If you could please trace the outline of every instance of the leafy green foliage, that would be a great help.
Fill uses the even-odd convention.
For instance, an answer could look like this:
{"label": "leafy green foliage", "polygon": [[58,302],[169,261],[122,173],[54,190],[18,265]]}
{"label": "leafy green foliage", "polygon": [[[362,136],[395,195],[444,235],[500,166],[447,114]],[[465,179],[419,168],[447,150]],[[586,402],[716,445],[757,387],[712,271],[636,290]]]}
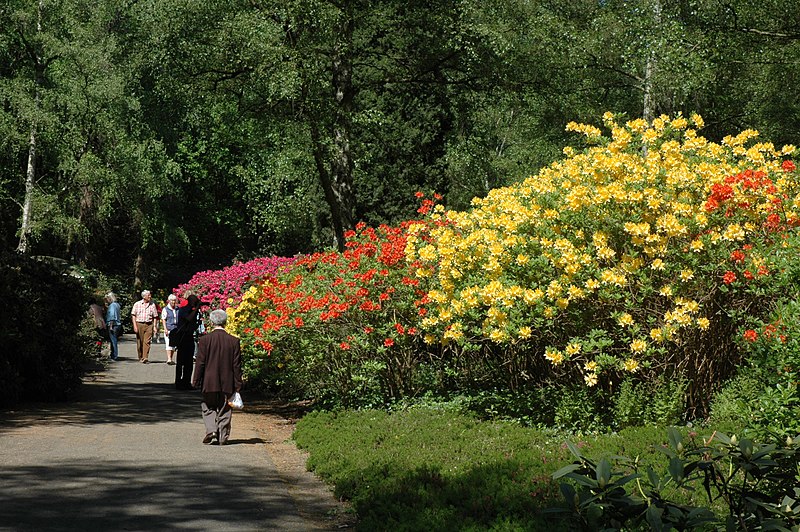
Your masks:
{"label": "leafy green foliage", "polygon": [[0,356],[0,404],[7,406],[22,400],[49,401],[64,400],[76,391],[84,371],[82,365],[92,352],[96,333],[87,316],[89,293],[79,280],[54,264],[3,253],[0,257],[0,285],[10,288],[0,309],[0,342],[3,346]]}
{"label": "leafy green foliage", "polygon": [[[671,427],[668,431],[668,445],[660,448],[668,460],[668,465],[662,473],[651,467],[641,468],[637,460],[620,457],[602,458],[598,461],[589,460],[574,444],[567,445],[577,460],[553,473],[553,479],[566,478],[573,482],[561,484],[567,507],[553,512],[572,515],[573,523],[583,530],[622,529],[635,528],[646,524],[651,530],[693,530],[714,522],[728,530],[787,530],[800,524],[800,468],[800,437],[787,439],[783,446],[757,444],[751,440],[714,432],[711,437],[698,443],[693,437],[685,446],[681,432]],[[700,486],[707,497],[707,506],[675,502],[675,492],[697,490]],[[717,517],[710,506],[716,503],[722,505],[724,517]]]}

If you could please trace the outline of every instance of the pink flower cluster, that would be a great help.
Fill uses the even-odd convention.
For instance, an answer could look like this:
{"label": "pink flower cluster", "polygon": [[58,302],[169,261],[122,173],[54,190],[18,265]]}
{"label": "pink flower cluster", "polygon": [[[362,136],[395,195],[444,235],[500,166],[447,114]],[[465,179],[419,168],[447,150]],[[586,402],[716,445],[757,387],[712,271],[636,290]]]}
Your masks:
{"label": "pink flower cluster", "polygon": [[180,285],[172,291],[181,298],[189,291],[193,292],[204,302],[209,303],[212,308],[225,309],[230,306],[236,306],[241,300],[243,292],[252,282],[273,276],[282,268],[294,263],[295,258],[279,257],[264,257],[245,262],[236,263],[220,270],[210,270],[196,273],[188,282]]}

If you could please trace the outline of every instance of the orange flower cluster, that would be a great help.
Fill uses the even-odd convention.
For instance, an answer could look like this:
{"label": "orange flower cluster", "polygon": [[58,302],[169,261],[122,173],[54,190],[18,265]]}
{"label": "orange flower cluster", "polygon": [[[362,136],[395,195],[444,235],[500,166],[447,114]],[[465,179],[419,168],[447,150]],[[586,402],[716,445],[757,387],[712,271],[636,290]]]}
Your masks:
{"label": "orange flower cluster", "polygon": [[255,305],[260,309],[258,323],[251,323],[242,332],[253,335],[255,345],[269,353],[276,348],[276,338],[282,330],[308,328],[324,329],[336,346],[343,350],[350,350],[366,343],[387,348],[394,346],[400,337],[419,334],[416,325],[418,300],[425,295],[418,287],[419,281],[412,278],[405,261],[405,250],[407,242],[407,228],[414,222],[408,221],[396,227],[382,225],[376,229],[359,222],[354,231],[346,232],[345,252],[321,252],[298,259],[287,275],[265,280],[256,299]]}

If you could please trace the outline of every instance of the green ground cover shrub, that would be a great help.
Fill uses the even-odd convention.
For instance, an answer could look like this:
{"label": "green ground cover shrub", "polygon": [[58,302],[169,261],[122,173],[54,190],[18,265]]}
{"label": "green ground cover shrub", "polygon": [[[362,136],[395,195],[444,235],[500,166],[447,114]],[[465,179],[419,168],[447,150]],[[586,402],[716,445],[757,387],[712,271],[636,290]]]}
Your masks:
{"label": "green ground cover shrub", "polygon": [[[573,530],[574,525],[548,519],[544,511],[560,504],[561,495],[551,475],[572,460],[566,442],[570,438],[584,455],[596,457],[622,455],[635,458],[641,468],[664,469],[664,454],[657,449],[668,445],[667,431],[663,426],[633,427],[614,433],[582,436],[578,439],[550,430],[525,427],[515,423],[482,421],[459,412],[461,405],[454,409],[441,405],[412,408],[392,413],[374,410],[311,413],[299,421],[294,438],[298,445],[310,452],[308,467],[334,485],[336,494],[352,501],[362,530]],[[703,489],[674,493],[675,500],[684,505],[705,505]],[[715,511],[722,512],[722,506],[714,506]]]}
{"label": "green ground cover shrub", "polygon": [[86,315],[90,294],[83,283],[65,268],[50,262],[5,254],[0,257],[0,285],[8,291],[0,308],[0,346],[0,405],[9,406],[21,400],[50,401],[67,399],[78,387],[83,373],[82,365],[93,351],[95,329],[88,323]]}

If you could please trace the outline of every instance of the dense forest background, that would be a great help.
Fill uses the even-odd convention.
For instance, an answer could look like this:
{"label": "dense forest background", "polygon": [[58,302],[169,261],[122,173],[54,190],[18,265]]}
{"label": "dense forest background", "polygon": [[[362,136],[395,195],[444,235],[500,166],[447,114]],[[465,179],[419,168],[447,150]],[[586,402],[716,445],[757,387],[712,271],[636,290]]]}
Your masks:
{"label": "dense forest background", "polygon": [[800,143],[800,7],[795,0],[573,0],[401,0],[229,0],[224,2],[183,0],[5,0],[0,14],[0,247],[25,254],[54,256],[154,286],[174,285],[195,271],[261,255],[290,255],[342,244],[342,233],[362,219],[370,225],[413,217],[416,190],[440,192],[450,208],[463,208],[489,190],[524,178],[559,156],[562,145],[576,141],[564,131],[569,120],[597,122],[607,109],[633,117],[698,112],[705,118],[704,136],[713,139],[751,127],[776,144]]}

